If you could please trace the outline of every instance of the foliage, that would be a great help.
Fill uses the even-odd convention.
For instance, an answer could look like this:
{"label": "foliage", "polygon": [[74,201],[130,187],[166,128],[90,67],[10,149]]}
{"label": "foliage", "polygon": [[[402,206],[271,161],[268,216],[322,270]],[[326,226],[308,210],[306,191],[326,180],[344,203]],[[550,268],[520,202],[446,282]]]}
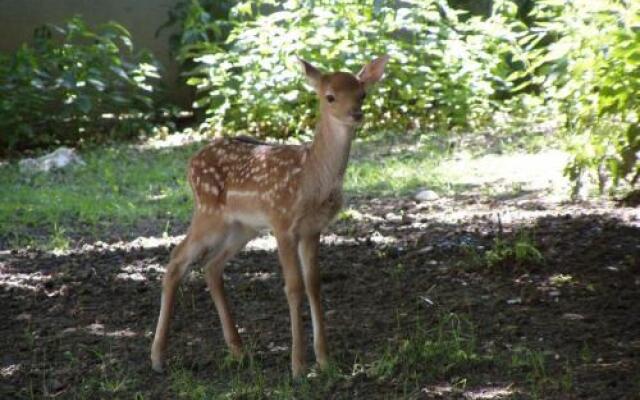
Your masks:
{"label": "foliage", "polygon": [[76,16],[67,21],[62,27],[46,26],[37,29],[31,45],[24,45],[12,54],[0,54],[0,92],[4,94],[0,100],[0,152],[55,145],[62,143],[74,144],[83,140],[107,137],[129,137],[138,135],[140,130],[148,128],[148,121],[154,108],[156,78],[159,78],[156,63],[148,52],[134,53],[129,31],[113,21],[91,30],[80,17]]}
{"label": "foliage", "polygon": [[[192,49],[197,50],[202,45],[208,43],[217,43],[222,46],[232,27],[229,15],[234,1],[230,0],[221,1],[217,0],[183,0],[178,2],[168,11],[168,19],[158,30],[156,34],[167,28],[176,28],[169,38],[171,51],[176,54],[179,50],[182,54],[187,54]],[[189,61],[184,59],[180,61]]]}
{"label": "foliage", "polygon": [[484,255],[485,264],[489,267],[494,267],[507,264],[523,265],[529,263],[534,264],[538,264],[544,261],[543,255],[536,247],[530,236],[523,232],[520,232],[515,240],[505,240],[501,238],[496,238],[491,249],[487,250]]}
{"label": "foliage", "polygon": [[356,2],[294,0],[281,4],[269,0],[257,2],[225,2],[215,7],[207,0],[191,0],[178,9],[182,28],[177,53],[186,68],[187,82],[199,92],[195,106],[204,110],[209,125],[214,132],[242,132],[260,136],[281,137],[311,133],[315,96],[303,88],[295,57],[300,56],[328,70],[342,69],[356,72],[361,65],[380,52],[392,55],[386,78],[366,105],[369,125],[380,129],[435,128],[441,131],[462,128],[477,130],[487,128],[495,132],[531,131],[536,126],[556,127],[550,120],[561,120],[574,159],[566,169],[577,193],[585,176],[597,177],[601,190],[637,184],[640,174],[640,131],[637,96],[640,71],[640,6],[635,2],[608,0],[567,2],[556,0],[529,2],[494,1],[489,17],[476,16],[454,9],[442,0],[396,2],[383,0]]}
{"label": "foliage", "polygon": [[[573,160],[567,168],[568,176],[575,182],[574,195],[580,190],[583,175],[589,174],[597,179],[601,191],[618,187],[621,183],[636,184],[640,175],[640,98],[636,95],[640,90],[640,6],[639,2],[606,0],[581,0],[570,2],[554,0],[539,0],[533,14],[537,22],[535,27],[521,39],[529,63],[528,72],[536,74],[531,83],[540,85],[542,94],[548,102],[556,103],[564,118],[569,137],[569,148],[573,155]],[[538,46],[546,41],[550,43],[546,46]]]}
{"label": "foliage", "polygon": [[[233,27],[224,44],[214,40],[184,47],[178,52],[181,60],[193,60],[195,67],[187,72],[188,84],[195,86],[200,94],[195,106],[205,109],[208,122],[214,131],[245,132],[262,136],[283,137],[310,132],[313,116],[313,94],[302,88],[302,81],[296,60],[299,56],[319,65],[326,70],[348,70],[355,72],[372,57],[385,53],[391,56],[386,79],[366,106],[370,122],[378,128],[392,127],[396,129],[421,126],[472,127],[487,123],[498,105],[494,99],[509,89],[510,83],[504,79],[513,70],[508,61],[515,45],[516,33],[525,26],[510,16],[517,11],[511,2],[496,2],[493,16],[488,19],[473,17],[462,23],[458,18],[463,12],[450,8],[445,1],[408,1],[399,6],[393,1],[337,2],[333,1],[291,0],[279,6],[275,2],[265,1],[253,7],[248,3],[239,3],[229,12]],[[218,21],[204,23],[204,30],[217,26]]]}

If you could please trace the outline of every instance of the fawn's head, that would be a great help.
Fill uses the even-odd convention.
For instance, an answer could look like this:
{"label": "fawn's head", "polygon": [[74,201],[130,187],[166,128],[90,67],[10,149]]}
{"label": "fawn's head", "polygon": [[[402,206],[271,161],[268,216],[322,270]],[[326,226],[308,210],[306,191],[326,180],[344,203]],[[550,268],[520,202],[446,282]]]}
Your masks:
{"label": "fawn's head", "polygon": [[347,72],[337,72],[324,74],[308,62],[300,60],[309,83],[315,90],[319,98],[322,112],[328,113],[336,119],[348,125],[359,125],[363,119],[362,107],[366,94],[367,89],[383,77],[385,65],[389,59],[388,55],[383,55],[363,67],[359,73],[355,75]]}

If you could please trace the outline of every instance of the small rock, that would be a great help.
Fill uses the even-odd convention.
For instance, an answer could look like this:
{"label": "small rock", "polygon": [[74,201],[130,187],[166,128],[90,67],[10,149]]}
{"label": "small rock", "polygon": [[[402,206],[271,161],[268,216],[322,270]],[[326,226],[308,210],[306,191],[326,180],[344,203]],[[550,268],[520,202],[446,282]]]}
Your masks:
{"label": "small rock", "polygon": [[13,364],[0,368],[0,374],[3,378],[7,378],[11,377],[16,374],[19,373],[22,368],[22,364]]}
{"label": "small rock", "polygon": [[507,304],[511,305],[520,304],[522,303],[522,299],[519,297],[511,299],[509,299],[507,300]]}
{"label": "small rock", "polygon": [[78,156],[74,149],[63,147],[61,147],[53,152],[36,159],[30,158],[23,159],[19,163],[20,171],[24,173],[27,172],[49,172],[50,170],[63,168],[69,165],[74,164],[85,165],[84,161]]}
{"label": "small rock", "polygon": [[398,214],[391,213],[387,213],[384,218],[388,221],[393,222],[401,222],[402,218],[402,216]]}
{"label": "small rock", "polygon": [[65,297],[67,297],[68,296],[70,292],[70,288],[68,285],[64,284],[60,287],[59,292],[60,296]]}
{"label": "small rock", "polygon": [[59,391],[65,387],[65,385],[59,380],[54,378],[54,379],[49,380],[48,385],[50,392],[50,394],[52,394]]}
{"label": "small rock", "polygon": [[62,305],[58,303],[48,309],[48,313],[53,314],[58,314],[62,312],[63,312],[64,308]]}
{"label": "small rock", "polygon": [[417,193],[414,195],[415,200],[420,201],[434,201],[439,199],[439,195],[435,192],[431,190],[422,190]]}
{"label": "small rock", "polygon": [[419,296],[421,300],[422,300],[429,305],[434,305],[434,302],[429,298],[425,296]]}
{"label": "small rock", "polygon": [[22,313],[17,316],[16,315],[16,320],[23,321],[30,321],[32,318],[31,314],[27,313]]}
{"label": "small rock", "polygon": [[65,328],[61,333],[62,335],[66,335],[76,333],[78,329],[74,327],[68,327],[70,328]]}
{"label": "small rock", "polygon": [[571,320],[583,320],[586,318],[582,315],[573,313],[566,313],[562,315],[563,320],[564,319]]}

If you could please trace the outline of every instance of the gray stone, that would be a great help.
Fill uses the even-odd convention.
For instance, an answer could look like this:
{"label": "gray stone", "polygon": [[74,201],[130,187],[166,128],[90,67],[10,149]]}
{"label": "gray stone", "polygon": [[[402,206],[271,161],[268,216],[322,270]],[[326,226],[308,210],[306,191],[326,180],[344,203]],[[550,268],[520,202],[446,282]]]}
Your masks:
{"label": "gray stone", "polygon": [[434,201],[439,199],[439,195],[435,192],[431,190],[421,190],[415,194],[414,198],[418,201]]}

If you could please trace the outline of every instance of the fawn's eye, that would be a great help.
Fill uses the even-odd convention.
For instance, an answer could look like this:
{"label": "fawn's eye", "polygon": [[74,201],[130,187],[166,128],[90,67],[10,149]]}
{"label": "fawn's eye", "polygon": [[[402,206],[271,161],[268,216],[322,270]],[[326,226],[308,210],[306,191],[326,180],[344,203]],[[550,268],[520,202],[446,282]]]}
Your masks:
{"label": "fawn's eye", "polygon": [[329,103],[333,103],[335,101],[335,97],[332,95],[327,95],[326,98]]}

